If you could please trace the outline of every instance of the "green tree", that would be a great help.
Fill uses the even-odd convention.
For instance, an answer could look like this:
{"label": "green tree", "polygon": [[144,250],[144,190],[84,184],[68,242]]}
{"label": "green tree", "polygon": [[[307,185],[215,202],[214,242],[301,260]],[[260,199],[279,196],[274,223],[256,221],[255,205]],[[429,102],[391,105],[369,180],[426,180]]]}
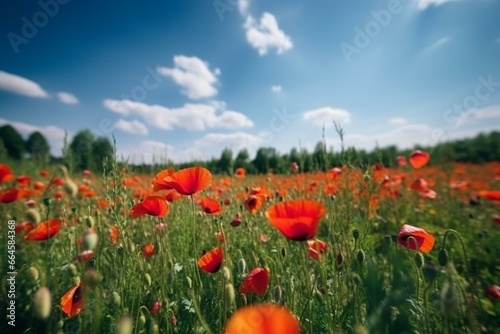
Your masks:
{"label": "green tree", "polygon": [[114,150],[112,145],[107,137],[98,137],[92,144],[92,165],[96,171],[101,172],[105,169],[106,171],[110,171],[113,162],[115,157]]}
{"label": "green tree", "polygon": [[3,144],[7,152],[9,157],[14,159],[19,160],[23,157],[25,143],[21,135],[10,125],[5,125],[0,128],[0,138],[3,142]]}
{"label": "green tree", "polygon": [[88,128],[77,133],[73,139],[69,146],[71,158],[73,163],[74,168],[79,170],[92,169],[93,157],[92,153],[92,149],[95,138]]}
{"label": "green tree", "polygon": [[48,159],[50,152],[50,147],[46,139],[40,132],[36,131],[36,132],[31,133],[26,142],[26,152],[30,154],[31,158],[39,161]]}
{"label": "green tree", "polygon": [[216,167],[217,165],[217,171],[220,173],[231,175],[233,172],[233,154],[231,149],[227,148],[222,151],[220,158],[217,162]]}

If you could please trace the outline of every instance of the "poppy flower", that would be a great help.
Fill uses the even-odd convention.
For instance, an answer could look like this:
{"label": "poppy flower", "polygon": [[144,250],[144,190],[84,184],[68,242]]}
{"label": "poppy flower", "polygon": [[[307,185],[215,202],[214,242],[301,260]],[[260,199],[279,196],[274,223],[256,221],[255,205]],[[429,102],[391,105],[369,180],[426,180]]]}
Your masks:
{"label": "poppy flower", "polygon": [[89,170],[85,170],[82,172],[82,176],[85,177],[87,177],[91,175],[91,171]]}
{"label": "poppy flower", "polygon": [[47,177],[50,176],[50,172],[47,170],[44,169],[39,171],[39,175],[43,177]]}
{"label": "poppy flower", "polygon": [[182,196],[182,195],[177,192],[176,190],[172,189],[168,189],[165,193],[164,198],[169,202],[173,202],[183,197]]}
{"label": "poppy flower", "polygon": [[142,216],[146,214],[159,217],[163,217],[169,210],[169,206],[167,201],[161,196],[153,195],[155,196],[149,196],[145,197],[143,201],[138,203],[131,208],[130,213],[131,218],[137,218]]}
{"label": "poppy flower", "polygon": [[72,317],[76,315],[82,310],[84,306],[83,299],[83,284],[81,283],[66,292],[61,299],[61,307],[64,313],[70,317]]}
{"label": "poppy flower", "polygon": [[320,203],[316,201],[303,199],[293,200],[280,202],[269,207],[265,213],[266,217],[274,227],[275,227],[286,237],[292,240],[303,241],[313,238],[315,236],[321,219],[325,213],[325,207]]}
{"label": "poppy flower", "polygon": [[406,166],[407,162],[406,157],[404,156],[398,156],[396,159],[396,161],[399,167],[400,166]]}
{"label": "poppy flower", "polygon": [[20,199],[24,197],[24,191],[16,188],[10,188],[0,193],[0,202],[6,204],[11,203]]}
{"label": "poppy flower", "polygon": [[422,178],[418,178],[411,184],[410,188],[415,191],[421,196],[425,198],[429,198],[433,199],[437,197],[437,193],[434,190],[430,189],[426,180]]}
{"label": "poppy flower", "polygon": [[224,233],[219,231],[220,232],[215,232],[214,234],[214,238],[218,241],[222,243],[226,242],[226,237]]}
{"label": "poppy flower", "polygon": [[496,215],[496,214],[492,216],[493,220],[493,221],[496,225],[500,225],[500,215]]}
{"label": "poppy flower", "polygon": [[162,302],[158,300],[156,302],[155,300],[149,309],[149,310],[151,314],[155,314],[158,313],[162,306]]}
{"label": "poppy flower", "polygon": [[155,230],[156,232],[160,232],[167,228],[167,224],[163,223],[159,223],[155,225]]}
{"label": "poppy flower", "polygon": [[299,170],[299,164],[298,166],[297,162],[292,162],[291,165],[291,172],[293,173],[297,173]]}
{"label": "poppy flower", "polygon": [[418,248],[421,252],[426,253],[431,251],[435,242],[435,238],[429,233],[423,229],[410,225],[405,224],[401,228],[397,236],[397,240],[400,245],[407,248],[414,250]]}
{"label": "poppy flower", "polygon": [[189,168],[182,169],[164,178],[163,183],[166,186],[175,189],[179,193],[183,195],[192,195],[207,188],[212,180],[212,175],[208,169],[201,167],[191,167]]}
{"label": "poppy flower", "polygon": [[110,228],[110,240],[113,244],[117,244],[119,240],[119,227],[115,225],[111,227]]}
{"label": "poppy flower", "polygon": [[307,241],[308,245],[308,253],[309,257],[316,260],[320,260],[322,256],[327,250],[327,244],[324,242],[320,240],[309,240]]}
{"label": "poppy flower", "polygon": [[411,153],[409,157],[409,161],[413,168],[417,169],[422,167],[426,165],[429,161],[430,159],[430,155],[426,152],[420,150],[416,150]]}
{"label": "poppy flower", "polygon": [[500,286],[496,285],[492,285],[488,287],[487,292],[488,297],[493,298],[491,299],[496,299],[496,300],[500,299]]}
{"label": "poppy flower", "polygon": [[242,223],[241,218],[237,217],[233,219],[230,223],[230,224],[232,227],[236,227],[238,226]]}
{"label": "poppy flower", "polygon": [[151,243],[144,245],[141,249],[141,251],[142,255],[146,258],[150,258],[155,254],[154,245],[153,243]]}
{"label": "poppy flower", "polygon": [[207,197],[205,197],[200,200],[200,207],[201,205],[203,211],[208,214],[219,215],[221,212],[221,206],[218,201],[215,200]]}
{"label": "poppy flower", "polygon": [[246,172],[245,168],[241,167],[240,167],[235,170],[235,176],[238,178],[245,178],[246,174]]}
{"label": "poppy flower", "polygon": [[0,183],[11,181],[14,177],[12,171],[8,165],[4,164],[0,164]]}
{"label": "poppy flower", "polygon": [[34,229],[31,230],[25,235],[24,240],[31,241],[39,241],[46,240],[51,238],[59,232],[61,227],[61,221],[57,219],[51,219],[37,225]]}
{"label": "poppy flower", "polygon": [[28,187],[31,182],[32,179],[31,178],[29,175],[19,175],[16,179],[16,181],[18,184],[20,188],[24,188]]}
{"label": "poppy flower", "polygon": [[479,191],[479,196],[480,196],[487,199],[496,201],[500,201],[500,190],[483,190]]}
{"label": "poppy flower", "polygon": [[261,208],[262,204],[262,198],[259,196],[255,195],[251,195],[249,196],[248,196],[244,203],[244,207],[249,211],[252,213],[254,213],[258,211]]}
{"label": "poppy flower", "polygon": [[238,310],[231,316],[227,323],[223,334],[239,334],[243,333],[248,334],[300,334],[300,329],[299,322],[287,308],[271,303],[264,304],[250,305]]}
{"label": "poppy flower", "polygon": [[266,235],[262,234],[260,234],[259,238],[260,242],[265,243],[269,240],[268,239]]}
{"label": "poppy flower", "polygon": [[34,182],[33,186],[35,190],[39,190],[40,191],[44,189],[45,187],[45,183],[44,183],[40,181],[35,181],[37,182]]}
{"label": "poppy flower", "polygon": [[75,261],[80,263],[84,263],[88,262],[94,258],[95,256],[94,252],[91,250],[85,250],[83,251],[75,257]]}
{"label": "poppy flower", "polygon": [[244,280],[240,288],[240,293],[244,294],[248,294],[252,293],[257,294],[264,294],[267,290],[269,282],[269,273],[266,269],[262,268],[254,268],[248,275]]}
{"label": "poppy flower", "polygon": [[23,222],[16,224],[15,231],[17,233],[24,232],[28,232],[35,228],[35,226],[32,222],[28,221],[24,221],[26,222]]}
{"label": "poppy flower", "polygon": [[173,174],[174,172],[173,168],[169,168],[161,171],[157,173],[153,181],[154,192],[155,191],[157,191],[165,189],[172,189],[172,187],[165,184],[164,181],[165,178]]}
{"label": "poppy flower", "polygon": [[223,257],[223,252],[221,247],[216,247],[203,255],[198,261],[197,263],[200,268],[209,273],[213,273],[217,272],[220,268],[222,263]]}
{"label": "poppy flower", "polygon": [[341,168],[337,167],[334,167],[328,171],[326,175],[327,179],[334,180],[338,178],[341,174],[342,171]]}

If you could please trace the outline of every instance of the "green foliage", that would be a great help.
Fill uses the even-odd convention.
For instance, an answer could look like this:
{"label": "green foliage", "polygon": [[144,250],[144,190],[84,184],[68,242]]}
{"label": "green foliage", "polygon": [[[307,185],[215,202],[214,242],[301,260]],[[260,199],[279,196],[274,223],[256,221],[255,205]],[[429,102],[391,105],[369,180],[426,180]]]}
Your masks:
{"label": "green foliage", "polygon": [[5,125],[0,128],[0,140],[2,140],[4,146],[7,151],[9,157],[16,160],[19,160],[23,158],[24,148],[25,147],[23,137],[10,125]]}
{"label": "green foliage", "polygon": [[68,158],[70,160],[71,166],[77,170],[83,170],[87,169],[101,172],[105,169],[109,170],[112,162],[115,156],[113,147],[107,137],[95,137],[87,128],[77,133],[69,145]]}
{"label": "green foliage", "polygon": [[36,132],[31,133],[26,142],[26,152],[30,154],[31,158],[38,161],[46,161],[50,154],[50,147],[46,139],[40,132],[36,131]]}

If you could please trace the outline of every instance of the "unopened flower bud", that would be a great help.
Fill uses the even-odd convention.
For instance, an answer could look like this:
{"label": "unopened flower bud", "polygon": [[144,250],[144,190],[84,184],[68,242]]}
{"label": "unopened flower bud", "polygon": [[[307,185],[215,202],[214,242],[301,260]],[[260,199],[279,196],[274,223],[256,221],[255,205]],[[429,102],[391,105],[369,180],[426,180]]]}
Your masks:
{"label": "unopened flower bud", "polygon": [[34,297],[34,306],[35,312],[38,318],[41,319],[45,319],[49,317],[51,309],[51,294],[48,288],[44,287],[41,287],[36,293]]}

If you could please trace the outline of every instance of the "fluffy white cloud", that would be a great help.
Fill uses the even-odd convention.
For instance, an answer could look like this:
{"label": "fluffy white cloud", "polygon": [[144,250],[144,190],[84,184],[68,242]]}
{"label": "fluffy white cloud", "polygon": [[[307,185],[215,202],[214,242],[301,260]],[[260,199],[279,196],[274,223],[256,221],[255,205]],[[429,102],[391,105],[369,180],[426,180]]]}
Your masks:
{"label": "fluffy white cloud", "polygon": [[344,109],[328,107],[323,107],[321,108],[307,111],[303,113],[303,119],[312,123],[317,126],[326,128],[334,126],[334,122],[339,123],[350,123],[350,113]]}
{"label": "fluffy white cloud", "polygon": [[218,82],[217,76],[220,75],[220,70],[217,68],[211,71],[208,64],[202,60],[196,57],[189,57],[181,55],[174,56],[174,67],[172,68],[160,67],[156,69],[158,73],[166,77],[171,77],[174,82],[182,88],[182,93],[186,95],[191,99],[198,99],[216,96],[217,90],[214,85]]}
{"label": "fluffy white cloud", "polygon": [[286,51],[292,48],[293,44],[290,37],[285,34],[279,27],[276,19],[273,14],[266,12],[261,16],[259,23],[251,16],[247,16],[244,26],[246,30],[246,38],[250,45],[257,50],[260,55],[264,55],[271,49],[276,49],[277,54],[281,54]]}
{"label": "fluffy white cloud", "polygon": [[115,127],[123,131],[131,134],[146,135],[148,134],[148,128],[141,122],[137,120],[129,121],[123,119],[119,119],[115,124]]}
{"label": "fluffy white cloud", "polygon": [[139,164],[144,163],[148,164],[155,163],[164,163],[171,161],[178,163],[188,162],[196,160],[205,160],[210,158],[197,148],[178,149],[169,144],[163,142],[150,140],[145,140],[133,146],[124,148],[118,147],[117,154],[119,160],[126,161],[133,164]]}
{"label": "fluffy white cloud", "polygon": [[500,118],[500,105],[491,105],[486,107],[478,109],[474,109],[466,111],[462,115],[461,121],[466,122],[471,122],[475,120],[495,118]]}
{"label": "fluffy white cloud", "polygon": [[271,87],[271,91],[275,93],[278,93],[282,91],[282,86],[280,85],[274,85]]}
{"label": "fluffy white cloud", "polygon": [[67,104],[74,105],[79,103],[79,101],[73,94],[65,92],[59,92],[57,95],[58,99],[63,103]]}
{"label": "fluffy white cloud", "polygon": [[[39,126],[21,122],[14,121],[10,121],[6,119],[0,118],[0,126],[8,124],[15,128],[26,140],[30,134],[37,131],[43,134],[47,140],[50,146],[51,150],[51,154],[55,156],[61,156],[64,142],[64,138],[66,134],[65,130],[56,126],[51,125],[45,126]],[[68,141],[72,140],[70,134],[68,134]]]}
{"label": "fluffy white cloud", "polygon": [[21,76],[9,73],[4,71],[0,71],[0,90],[2,90],[21,95],[32,97],[41,98],[46,98],[50,95],[37,83],[31,80]]}
{"label": "fluffy white cloud", "polygon": [[416,0],[418,9],[423,10],[424,10],[430,6],[432,5],[437,6],[439,6],[445,3],[456,1],[459,1],[457,0]]}
{"label": "fluffy white cloud", "polygon": [[229,148],[236,152],[240,150],[245,148],[252,152],[262,145],[264,141],[261,137],[247,133],[243,132],[237,132],[235,133],[210,133],[206,135],[201,139],[195,142],[195,145],[201,148],[207,149],[214,148],[221,150],[225,148]]}
{"label": "fluffy white cloud", "polygon": [[168,130],[175,128],[181,128],[200,131],[209,128],[225,128],[229,129],[238,128],[252,127],[253,123],[248,117],[241,113],[235,111],[225,110],[224,104],[219,102],[215,102],[211,104],[196,104],[188,103],[179,108],[170,108],[159,105],[150,105],[140,102],[136,102],[128,100],[116,100],[106,99],[103,103],[106,108],[122,115],[135,115],[141,117],[147,125]]}
{"label": "fluffy white cloud", "polygon": [[408,123],[408,120],[404,118],[400,117],[395,117],[390,119],[389,119],[388,123],[391,125],[403,125]]}
{"label": "fluffy white cloud", "polygon": [[246,15],[248,11],[249,3],[250,5],[250,0],[238,0],[238,8],[240,12],[242,15]]}

